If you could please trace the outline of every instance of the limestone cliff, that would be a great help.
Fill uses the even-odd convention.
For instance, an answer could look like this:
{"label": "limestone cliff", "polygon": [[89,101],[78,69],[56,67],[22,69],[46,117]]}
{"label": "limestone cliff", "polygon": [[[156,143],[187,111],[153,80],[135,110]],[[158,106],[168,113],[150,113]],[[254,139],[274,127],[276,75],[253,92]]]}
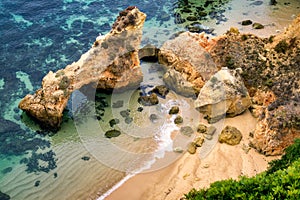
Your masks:
{"label": "limestone cliff", "polygon": [[43,78],[42,87],[35,92],[35,94],[25,96],[20,103],[19,107],[47,127],[53,129],[57,129],[61,123],[63,110],[66,106],[71,93],[85,85],[93,83],[97,88],[106,89],[121,89],[138,85],[142,80],[143,75],[139,63],[138,52],[140,45],[142,34],[142,29],[146,16],[135,7],[129,7],[120,13],[112,27],[112,30],[107,34],[103,36],[99,36],[94,43],[93,47],[89,51],[82,55],[79,60],[54,73],[51,71]]}

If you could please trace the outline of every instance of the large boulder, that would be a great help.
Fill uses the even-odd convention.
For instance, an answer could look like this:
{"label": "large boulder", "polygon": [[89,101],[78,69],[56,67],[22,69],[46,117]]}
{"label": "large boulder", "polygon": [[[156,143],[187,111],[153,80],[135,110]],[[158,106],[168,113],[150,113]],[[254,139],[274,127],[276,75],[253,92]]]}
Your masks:
{"label": "large boulder", "polygon": [[247,90],[244,84],[242,79],[239,74],[236,70],[230,70],[226,68],[223,68],[209,79],[201,90],[199,96],[195,102],[195,106],[197,110],[204,114],[210,123],[215,123],[226,115],[232,117],[240,114],[250,107],[251,103],[251,100]]}
{"label": "large boulder", "polygon": [[165,66],[165,70],[166,72],[163,78],[167,86],[183,96],[197,96],[203,86],[205,81],[209,79],[211,75],[217,71],[217,68],[209,54],[205,48],[208,43],[207,38],[202,34],[195,34],[186,32],[181,34],[173,39],[165,42],[158,53],[158,59],[159,63]]}
{"label": "large boulder", "polygon": [[143,79],[141,69],[139,63],[138,51],[140,46],[142,35],[142,29],[146,16],[135,7],[129,7],[120,13],[110,32],[103,36],[99,36],[94,43],[93,47],[89,51],[82,55],[78,61],[68,65],[65,69],[59,70],[55,73],[51,71],[43,78],[42,87],[36,91],[34,95],[27,95],[20,102],[19,107],[38,120],[45,126],[52,129],[56,129],[61,125],[63,111],[66,106],[71,93],[75,90],[79,89],[83,86],[89,84],[101,89],[110,90],[121,90],[125,88],[137,86]]}
{"label": "large boulder", "polygon": [[237,128],[230,126],[226,126],[222,131],[220,135],[219,136],[218,141],[221,143],[225,143],[231,145],[235,145],[239,144],[242,138],[242,134]]}

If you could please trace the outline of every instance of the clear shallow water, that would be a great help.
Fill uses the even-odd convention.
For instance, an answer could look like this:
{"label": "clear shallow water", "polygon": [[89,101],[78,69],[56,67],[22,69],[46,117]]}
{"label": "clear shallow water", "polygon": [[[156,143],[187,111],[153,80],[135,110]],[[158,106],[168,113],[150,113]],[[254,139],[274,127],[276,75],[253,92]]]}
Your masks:
{"label": "clear shallow water", "polygon": [[[78,131],[67,113],[61,130],[56,134],[52,136],[45,134],[40,135],[41,131],[37,124],[21,112],[17,107],[19,101],[28,93],[33,93],[41,84],[41,80],[50,70],[55,71],[78,59],[80,55],[88,50],[99,33],[104,34],[109,31],[110,27],[118,13],[129,5],[137,5],[139,9],[147,14],[147,19],[144,30],[143,44],[152,43],[159,46],[175,32],[185,29],[185,25],[175,23],[174,12],[180,5],[176,0],[162,1],[113,1],[56,0],[50,1],[30,1],[18,0],[14,1],[0,0],[0,106],[1,110],[0,119],[0,190],[8,194],[14,199],[78,199],[95,198],[106,191],[125,176],[124,170],[118,171],[100,162],[87,147],[82,137],[82,132]],[[232,0],[220,8],[221,21],[216,18],[203,18],[200,22],[204,25],[215,29],[214,34],[221,34],[231,26],[236,26],[247,32],[253,32],[263,35],[274,34],[288,24],[299,11],[299,2],[295,0],[286,5],[280,1],[276,7],[270,7],[267,2],[253,1],[242,1]],[[111,143],[134,152],[145,152],[144,146],[148,146],[148,153],[153,153],[160,144],[165,145],[165,150],[172,150],[170,134],[162,135],[160,130],[167,129],[171,119],[166,118],[161,124],[156,125],[156,130],[153,134],[153,129],[144,127],[145,135],[151,136],[149,140],[137,139],[141,132],[132,133],[116,139]],[[248,18],[266,25],[264,30],[253,30],[249,27],[242,27],[238,22]],[[178,101],[164,102],[163,106],[168,107],[173,104],[178,104],[184,108],[188,105],[190,101],[174,95]],[[147,74],[147,70],[143,69],[146,75],[144,84],[160,83],[157,75]],[[109,128],[107,121],[113,117],[108,113],[99,124],[102,133]],[[159,110],[154,107],[144,111],[147,115],[154,113],[165,116],[165,109]],[[101,137],[88,129],[82,129],[88,134],[96,138]],[[146,116],[144,121],[135,121],[134,124],[150,124]],[[131,110],[136,110],[136,103],[130,104]],[[186,112],[187,121],[192,121],[190,114]],[[146,155],[145,162],[151,161],[152,157]],[[165,152],[158,152],[156,157],[161,157]],[[113,99],[125,99],[121,96]],[[119,116],[119,109],[114,116]],[[111,97],[107,96],[108,102],[110,102]],[[184,146],[180,141],[177,145]],[[133,129],[129,125],[128,130]],[[136,145],[131,146],[134,141]],[[140,167],[138,162],[136,168]]]}

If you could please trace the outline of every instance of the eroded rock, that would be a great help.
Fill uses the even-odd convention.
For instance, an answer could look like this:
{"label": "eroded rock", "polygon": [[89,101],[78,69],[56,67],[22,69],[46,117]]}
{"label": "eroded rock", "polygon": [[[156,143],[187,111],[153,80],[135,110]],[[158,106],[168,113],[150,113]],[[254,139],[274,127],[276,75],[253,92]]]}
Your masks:
{"label": "eroded rock", "polygon": [[158,104],[159,102],[157,95],[154,93],[149,94],[151,95],[141,96],[139,97],[138,100],[139,103],[144,106],[150,106]]}
{"label": "eroded rock", "polygon": [[235,145],[239,144],[242,138],[242,134],[241,133],[237,128],[230,126],[226,126],[222,131],[220,135],[219,136],[218,141],[221,143],[225,143],[231,145]]}
{"label": "eroded rock", "polygon": [[251,100],[243,81],[238,72],[234,70],[230,70],[226,68],[223,68],[209,79],[201,90],[199,95],[195,103],[196,109],[205,115],[209,123],[214,123],[220,120],[226,115],[232,117],[240,114],[250,107],[251,103]]}
{"label": "eroded rock", "polygon": [[20,108],[41,122],[45,126],[52,129],[57,129],[60,125],[62,121],[62,114],[70,96],[73,91],[81,88],[82,86],[93,83],[98,88],[108,90],[122,90],[125,88],[137,86],[142,80],[142,72],[139,64],[138,49],[139,49],[142,35],[142,29],[146,16],[135,7],[129,7],[120,13],[110,32],[103,36],[99,36],[94,43],[93,47],[89,51],[82,55],[78,61],[68,65],[65,69],[59,70],[55,73],[51,71],[43,78],[42,87],[36,91],[33,95],[26,95],[19,105]]}
{"label": "eroded rock", "polygon": [[217,71],[217,68],[214,63],[209,54],[205,48],[208,44],[208,40],[204,36],[203,34],[195,34],[186,32],[181,34],[173,39],[165,42],[158,53],[158,57],[159,63],[165,66],[166,72],[163,78],[167,86],[183,96],[196,97],[203,86],[205,81],[209,79],[211,75]]}
{"label": "eroded rock", "polygon": [[172,106],[170,110],[169,111],[170,116],[171,115],[180,113],[179,112],[179,107],[177,106]]}

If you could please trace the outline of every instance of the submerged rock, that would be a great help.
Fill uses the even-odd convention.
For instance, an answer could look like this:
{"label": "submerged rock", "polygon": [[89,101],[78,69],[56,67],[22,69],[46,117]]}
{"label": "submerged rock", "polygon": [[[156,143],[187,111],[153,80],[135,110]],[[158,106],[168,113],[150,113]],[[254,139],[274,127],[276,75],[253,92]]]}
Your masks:
{"label": "submerged rock", "polygon": [[62,121],[62,114],[70,96],[73,91],[79,89],[83,86],[91,83],[96,87],[100,89],[111,90],[122,90],[126,88],[135,87],[139,85],[143,78],[141,69],[139,63],[138,51],[140,46],[142,35],[142,29],[146,16],[135,7],[129,7],[120,13],[110,32],[103,36],[99,36],[94,43],[93,47],[89,51],[82,55],[78,61],[68,65],[65,69],[59,70],[55,73],[51,71],[43,78],[42,87],[36,91],[34,95],[27,95],[20,102],[19,107],[42,123],[46,127],[53,129],[58,129]]}
{"label": "submerged rock", "polygon": [[0,199],[3,200],[10,200],[11,199],[10,196],[4,193],[3,194],[0,190]]}
{"label": "submerged rock", "polygon": [[189,126],[185,126],[180,128],[180,132],[184,135],[189,136],[187,137],[191,137],[194,132],[194,130]]}
{"label": "submerged rock", "polygon": [[234,70],[230,70],[226,68],[223,68],[213,76],[211,78],[204,86],[201,90],[200,94],[195,102],[195,106],[197,110],[204,114],[207,119],[209,123],[214,123],[220,120],[226,115],[232,117],[240,114],[250,107],[251,103],[251,100],[247,90],[239,74]]}
{"label": "submerged rock", "polygon": [[112,119],[109,121],[110,127],[112,127],[120,123],[120,120],[116,118]]}
{"label": "submerged rock", "polygon": [[105,133],[105,137],[110,138],[117,137],[122,133],[118,130],[113,129],[115,130],[110,130]]}
{"label": "submerged rock", "polygon": [[155,87],[151,92],[155,93],[161,97],[164,98],[166,98],[166,96],[169,92],[169,90],[166,86],[162,85],[158,85],[160,86],[155,86]]}
{"label": "submerged rock", "polygon": [[226,126],[222,131],[220,135],[219,136],[218,141],[221,143],[225,143],[231,145],[235,145],[239,144],[242,138],[242,134],[241,133],[237,128],[230,126]]}
{"label": "submerged rock", "polygon": [[157,95],[154,93],[149,94],[151,95],[142,96],[138,98],[138,101],[141,105],[146,106],[150,106],[158,104],[159,102]]}

